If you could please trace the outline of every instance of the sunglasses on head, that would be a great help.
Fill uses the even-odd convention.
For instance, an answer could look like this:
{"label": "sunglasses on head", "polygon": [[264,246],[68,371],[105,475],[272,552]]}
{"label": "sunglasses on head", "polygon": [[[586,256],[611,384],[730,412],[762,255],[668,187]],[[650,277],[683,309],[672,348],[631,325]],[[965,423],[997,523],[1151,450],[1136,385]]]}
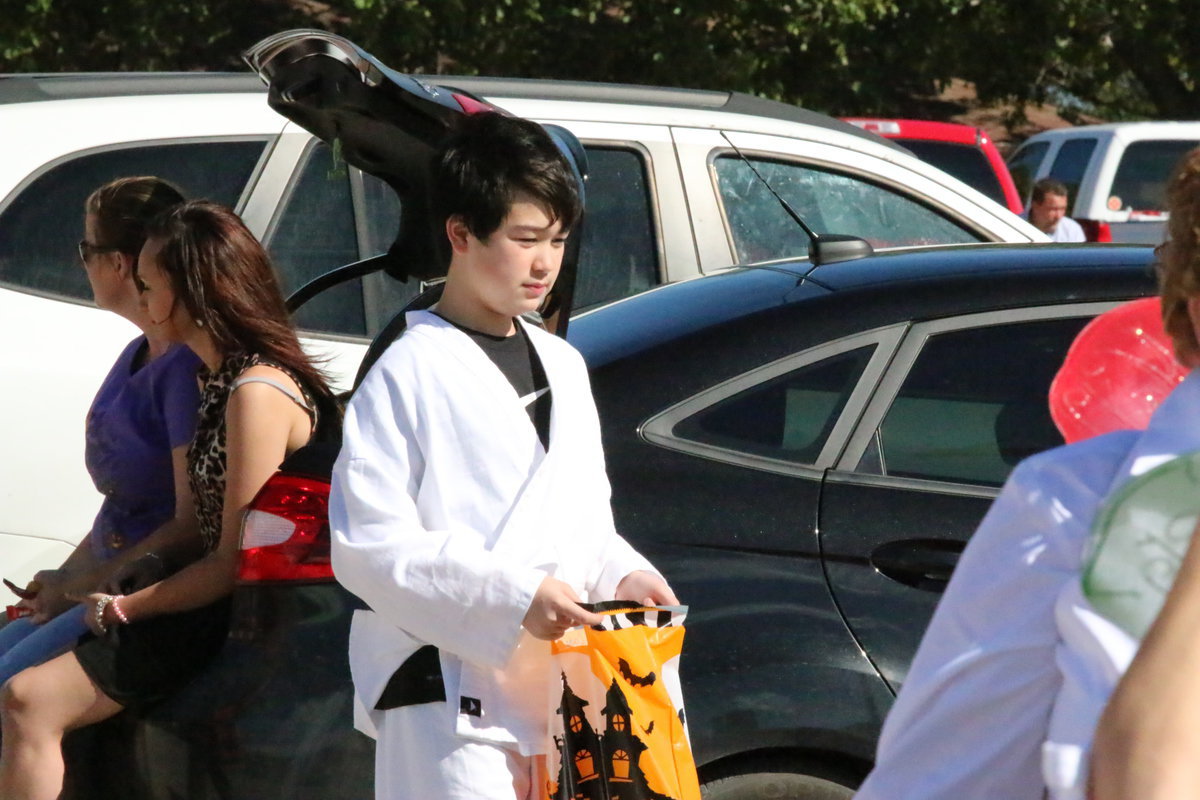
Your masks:
{"label": "sunglasses on head", "polygon": [[97,253],[110,252],[118,250],[119,248],[91,243],[86,240],[80,240],[77,244],[78,253],[81,261],[86,263],[90,256]]}

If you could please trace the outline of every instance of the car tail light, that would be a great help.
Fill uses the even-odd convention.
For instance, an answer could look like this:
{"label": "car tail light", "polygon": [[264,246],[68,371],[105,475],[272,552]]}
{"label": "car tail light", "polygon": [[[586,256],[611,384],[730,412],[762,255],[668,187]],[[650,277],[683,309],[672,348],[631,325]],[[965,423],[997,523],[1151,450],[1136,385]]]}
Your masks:
{"label": "car tail light", "polygon": [[334,580],[330,559],[330,535],[328,519],[328,502],[330,487],[329,481],[296,474],[276,473],[266,483],[250,504],[243,521],[238,579],[241,583],[285,582],[326,582]]}
{"label": "car tail light", "polygon": [[1110,225],[1106,222],[1088,219],[1077,219],[1076,222],[1078,222],[1082,229],[1088,242],[1113,242]]}

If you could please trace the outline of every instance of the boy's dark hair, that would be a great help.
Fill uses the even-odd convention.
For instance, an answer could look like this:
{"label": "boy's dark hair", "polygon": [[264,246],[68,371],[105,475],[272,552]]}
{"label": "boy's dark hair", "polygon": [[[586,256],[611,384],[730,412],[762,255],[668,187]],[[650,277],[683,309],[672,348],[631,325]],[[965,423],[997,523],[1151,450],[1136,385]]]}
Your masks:
{"label": "boy's dark hair", "polygon": [[576,176],[566,158],[543,127],[533,121],[492,112],[463,115],[448,137],[436,161],[432,193],[432,208],[436,220],[442,223],[453,215],[460,216],[473,236],[482,241],[498,229],[514,203],[523,195],[544,208],[553,221],[559,221],[564,231],[572,230],[582,214],[582,200]]}
{"label": "boy's dark hair", "polygon": [[1066,197],[1069,193],[1067,187],[1060,181],[1054,178],[1046,177],[1037,181],[1032,188],[1032,201],[1036,203],[1041,203],[1047,194]]}

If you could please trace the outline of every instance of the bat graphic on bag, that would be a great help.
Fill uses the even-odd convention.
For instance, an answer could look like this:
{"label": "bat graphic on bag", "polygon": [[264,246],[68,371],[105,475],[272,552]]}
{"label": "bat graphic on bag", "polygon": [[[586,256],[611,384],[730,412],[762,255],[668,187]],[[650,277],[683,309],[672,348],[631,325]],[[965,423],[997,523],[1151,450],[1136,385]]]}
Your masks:
{"label": "bat graphic on bag", "polygon": [[653,672],[648,673],[645,677],[640,677],[633,673],[629,664],[624,658],[618,658],[618,668],[622,676],[634,687],[650,686],[654,684],[656,679],[656,674]]}

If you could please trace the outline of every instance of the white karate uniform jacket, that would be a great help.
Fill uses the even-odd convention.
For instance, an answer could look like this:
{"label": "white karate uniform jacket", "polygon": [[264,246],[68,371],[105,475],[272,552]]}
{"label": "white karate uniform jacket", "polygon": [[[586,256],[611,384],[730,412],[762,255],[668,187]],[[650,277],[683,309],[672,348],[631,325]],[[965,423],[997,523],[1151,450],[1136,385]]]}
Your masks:
{"label": "white karate uniform jacket", "polygon": [[1200,374],[1192,372],[1163,403],[1144,432],[1118,431],[1031,457],[1017,467],[966,548],[918,650],[906,680],[882,730],[875,768],[856,796],[860,800],[960,800],[979,798],[1081,800],[1085,797],[1089,753],[1095,726],[1110,694],[1136,652],[1137,641],[1096,612],[1082,593],[1081,577],[1091,524],[1105,497],[1126,482],[1177,455],[1200,450]]}
{"label": "white karate uniform jacket", "polygon": [[[350,661],[358,704],[356,726],[374,736],[374,706],[392,674],[418,646],[438,646],[448,702],[447,730],[463,737],[517,748],[526,755],[543,751],[556,691],[562,691],[546,642],[535,640],[520,625],[542,579],[549,574],[571,585],[584,601],[610,600],[620,580],[634,570],[654,568],[615,532],[597,415],[583,359],[567,342],[523,322],[546,372],[552,398],[549,453],[544,450],[525,408],[508,379],[467,335],[429,311],[409,312],[407,330],[374,365],[347,408],[343,446],[334,469],[330,507],[333,567],[338,580],[373,609],[355,613],[350,638]],[[460,696],[479,700],[470,713],[458,712]]]}

